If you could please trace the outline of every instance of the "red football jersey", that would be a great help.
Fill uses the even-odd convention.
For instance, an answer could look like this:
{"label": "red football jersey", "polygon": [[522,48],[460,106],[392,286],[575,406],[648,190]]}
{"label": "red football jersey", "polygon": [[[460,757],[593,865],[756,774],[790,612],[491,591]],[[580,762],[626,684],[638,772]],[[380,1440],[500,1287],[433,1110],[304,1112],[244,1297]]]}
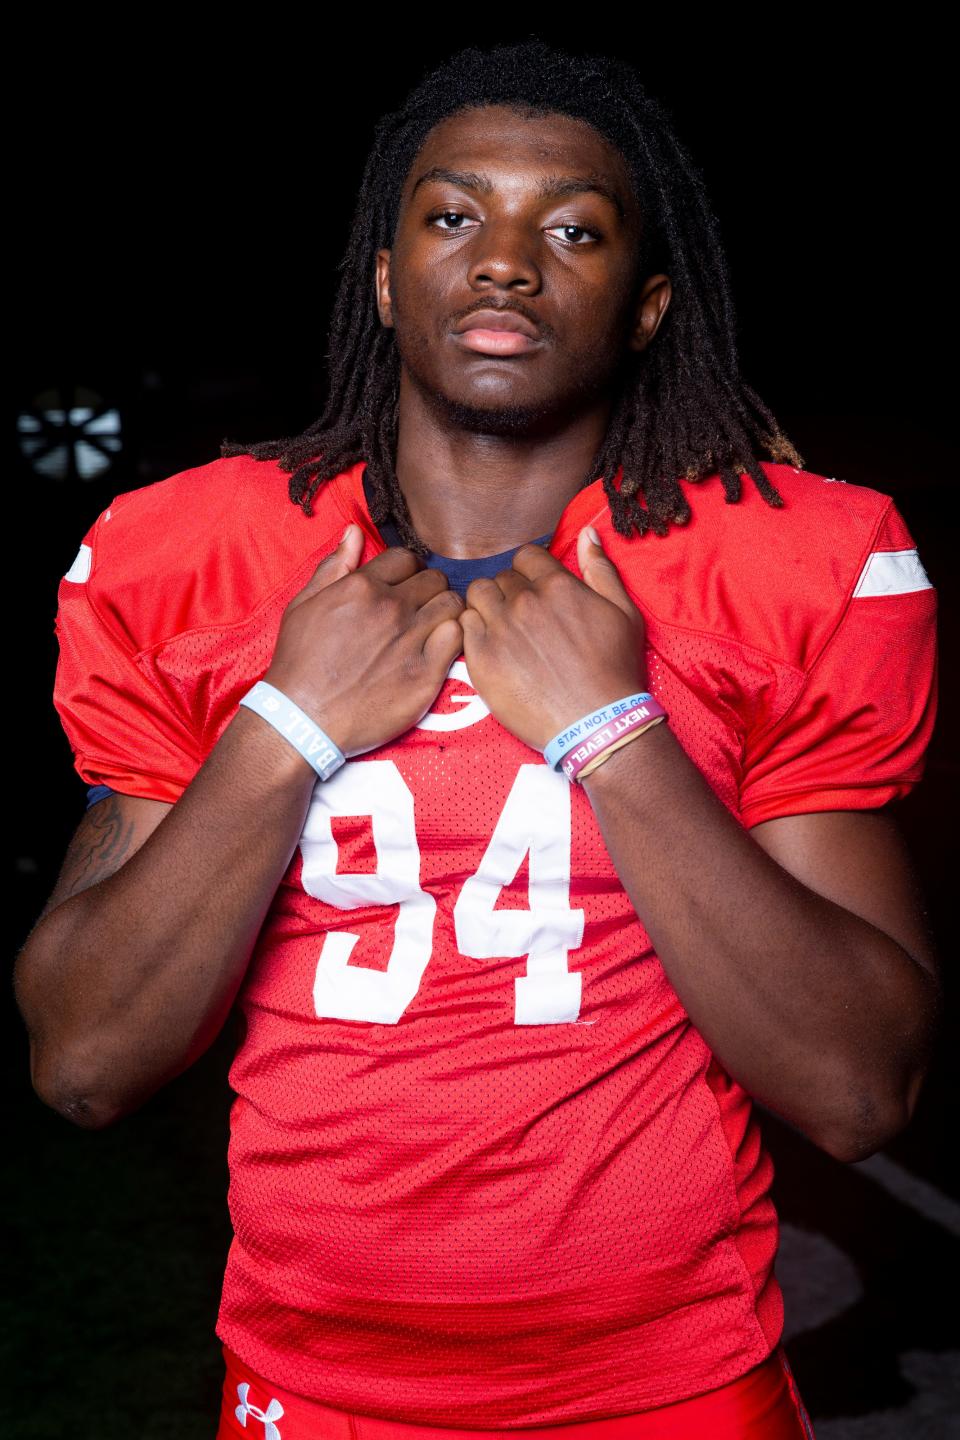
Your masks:
{"label": "red football jersey", "polygon": [[[420,1424],[493,1430],[613,1417],[685,1399],[734,1380],[765,1358],[781,1338],[784,1306],[774,1272],[779,1223],[769,1194],[773,1170],[749,1096],[714,1057],[682,1006],[610,861],[588,797],[498,723],[474,690],[461,655],[431,708],[407,733],[317,782],[298,848],[278,889],[238,996],[247,1025],[232,1067],[229,1207],[234,1229],[216,1334],[262,1377],[340,1409]],[[612,529],[600,480],[581,490],[564,511],[548,549],[575,575],[577,532],[592,522],[646,622],[648,687],[665,708],[675,735],[731,814],[746,827],[782,814],[883,806],[919,781],[936,711],[936,595],[889,495],[768,463],[786,507],[771,509],[746,478],[740,503],[727,505],[719,477],[684,485],[694,516],[686,526],[627,540]],[[56,704],[84,781],[170,802],[179,797],[270,660],[283,610],[353,520],[366,531],[364,563],[384,547],[364,500],[361,462],[320,488],[311,518],[288,500],[288,476],[271,461],[220,459],[117,498],[91,528],[59,592]]]}

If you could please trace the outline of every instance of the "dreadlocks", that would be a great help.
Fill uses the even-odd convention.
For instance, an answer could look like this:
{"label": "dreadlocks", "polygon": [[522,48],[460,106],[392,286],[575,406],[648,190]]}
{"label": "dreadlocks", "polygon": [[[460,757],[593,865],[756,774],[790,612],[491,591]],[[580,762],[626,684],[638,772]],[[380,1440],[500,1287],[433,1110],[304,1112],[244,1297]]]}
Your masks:
{"label": "dreadlocks", "polygon": [[[392,330],[381,325],[373,294],[376,250],[392,247],[405,177],[430,130],[444,118],[464,108],[506,103],[528,115],[561,113],[586,121],[621,151],[629,169],[646,224],[640,263],[642,274],[664,271],[671,278],[673,298],[652,346],[625,359],[608,429],[583,486],[602,477],[614,528],[622,535],[667,534],[669,523],[686,524],[691,513],[677,476],[693,482],[719,472],[728,504],[740,500],[742,474],[748,474],[768,504],[780,508],[784,501],[755,458],[761,449],[772,459],[802,466],[803,461],[759,396],[741,380],[735,341],[735,319],[726,260],[702,178],[674,132],[665,111],[644,90],[634,69],[618,59],[567,55],[534,36],[521,43],[489,49],[464,48],[421,81],[400,110],[380,118],[363,176],[328,337],[329,387],[322,417],[299,435],[248,445],[224,441],[220,454],[275,460],[290,474],[289,495],[308,514],[318,486],[363,458],[373,490],[371,517],[376,525],[392,519],[402,543],[425,559],[430,551],[414,530],[395,469],[401,361]],[[620,490],[613,482],[622,465]]]}

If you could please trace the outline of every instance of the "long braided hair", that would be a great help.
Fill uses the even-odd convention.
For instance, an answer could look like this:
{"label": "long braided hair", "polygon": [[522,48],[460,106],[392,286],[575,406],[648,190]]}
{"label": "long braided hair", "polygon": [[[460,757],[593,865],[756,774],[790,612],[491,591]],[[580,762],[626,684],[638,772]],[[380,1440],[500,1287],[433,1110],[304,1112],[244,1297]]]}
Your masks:
{"label": "long braided hair", "polygon": [[[607,431],[583,486],[602,478],[614,529],[622,535],[667,534],[670,522],[685,524],[692,515],[678,477],[695,482],[719,472],[728,504],[740,500],[742,474],[748,474],[768,505],[780,508],[784,501],[757,461],[759,453],[802,468],[801,457],[761,398],[741,379],[736,346],[736,323],[725,256],[701,175],[674,132],[665,111],[645,91],[633,67],[615,58],[567,55],[533,35],[522,43],[485,50],[466,47],[433,71],[412,91],[401,109],[380,118],[362,179],[328,337],[328,392],[322,416],[301,434],[248,445],[223,441],[220,455],[274,460],[290,474],[289,498],[309,515],[318,486],[364,458],[372,488],[371,517],[377,526],[391,519],[403,544],[425,559],[431,552],[414,530],[395,468],[401,361],[392,330],[381,325],[374,294],[375,252],[392,246],[405,178],[426,136],[436,124],[459,109],[509,104],[526,114],[562,113],[586,121],[622,152],[646,222],[640,273],[667,272],[673,297],[651,346],[625,358]],[[613,482],[622,465],[620,489]]]}

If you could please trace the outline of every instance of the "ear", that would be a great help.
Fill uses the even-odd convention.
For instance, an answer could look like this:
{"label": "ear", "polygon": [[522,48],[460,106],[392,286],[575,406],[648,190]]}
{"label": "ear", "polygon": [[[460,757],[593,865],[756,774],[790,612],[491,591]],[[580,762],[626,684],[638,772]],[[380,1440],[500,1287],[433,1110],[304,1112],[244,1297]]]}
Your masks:
{"label": "ear", "polygon": [[379,314],[382,325],[386,328],[394,328],[389,270],[391,251],[383,248],[376,253],[376,295]]}
{"label": "ear", "polygon": [[632,330],[630,335],[629,348],[635,351],[642,351],[651,343],[671,300],[672,288],[669,277],[664,274],[655,274],[645,280],[638,294]]}

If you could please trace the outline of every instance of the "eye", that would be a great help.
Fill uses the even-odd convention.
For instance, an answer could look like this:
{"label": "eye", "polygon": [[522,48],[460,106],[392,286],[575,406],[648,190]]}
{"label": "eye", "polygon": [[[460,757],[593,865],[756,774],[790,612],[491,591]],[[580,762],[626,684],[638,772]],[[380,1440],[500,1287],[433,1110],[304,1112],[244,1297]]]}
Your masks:
{"label": "eye", "polygon": [[[466,228],[462,222],[468,218],[463,212],[451,209],[446,209],[429,216],[427,222],[432,227],[438,228],[448,233],[455,233]],[[579,237],[588,237],[588,244],[602,239],[601,234],[575,222],[570,222],[562,225],[551,227],[546,233],[557,230],[578,232]],[[568,235],[563,235],[564,241],[575,248],[582,248],[583,238],[572,238]],[[444,222],[442,226],[438,224],[439,220]],[[446,222],[455,222],[448,225]]]}
{"label": "eye", "polygon": [[[430,216],[427,223],[434,226],[438,220],[463,220],[465,217],[463,212],[459,212],[451,209],[448,209]],[[455,225],[449,228],[446,226],[440,227],[449,233],[465,228],[461,225]]]}
{"label": "eye", "polygon": [[[592,240],[598,240],[602,238],[599,233],[591,230],[575,222],[570,222],[559,226],[551,227],[550,234],[552,230],[577,231],[584,235],[590,236]],[[580,242],[575,240],[571,240],[569,236],[562,237],[569,243],[577,247]]]}

